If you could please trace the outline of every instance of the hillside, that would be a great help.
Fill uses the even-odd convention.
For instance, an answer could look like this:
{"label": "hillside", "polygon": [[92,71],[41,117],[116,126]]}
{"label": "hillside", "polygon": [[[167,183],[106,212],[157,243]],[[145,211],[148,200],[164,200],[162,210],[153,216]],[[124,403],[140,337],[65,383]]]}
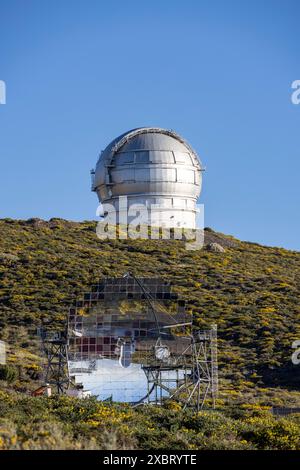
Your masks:
{"label": "hillside", "polygon": [[204,328],[214,322],[218,323],[219,339],[219,357],[221,386],[220,403],[259,403],[269,405],[300,406],[299,371],[291,362],[292,342],[300,337],[299,325],[300,253],[241,241],[215,232],[210,229],[205,229],[205,243],[217,242],[226,249],[224,253],[207,250],[187,251],[183,241],[147,241],[143,240],[101,241],[95,235],[95,222],[77,223],[54,218],[47,222],[36,218],[25,221],[2,219],[0,223],[0,337],[8,342],[10,349],[9,362],[19,367],[19,377],[14,386],[14,390],[25,391],[33,387],[39,371],[39,347],[36,331],[42,318],[56,319],[58,326],[62,322],[72,299],[79,297],[94,281],[103,276],[119,276],[130,270],[137,276],[160,276],[172,281],[174,288],[189,302],[190,312],[194,312],[196,324]]}

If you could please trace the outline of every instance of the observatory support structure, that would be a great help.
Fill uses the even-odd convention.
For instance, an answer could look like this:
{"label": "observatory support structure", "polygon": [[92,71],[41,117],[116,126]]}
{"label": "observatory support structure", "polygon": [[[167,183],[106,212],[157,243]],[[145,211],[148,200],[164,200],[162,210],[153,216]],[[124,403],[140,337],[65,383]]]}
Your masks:
{"label": "observatory support structure", "polygon": [[[58,333],[42,334],[43,348],[47,357],[46,382],[56,387],[57,393],[65,393],[70,383],[70,376],[74,376],[75,383],[80,383],[88,389],[99,391],[102,399],[114,393],[117,397],[116,401],[125,401],[137,406],[147,402],[159,405],[165,400],[173,399],[183,404],[183,408],[190,407],[200,411],[203,407],[215,407],[218,390],[217,345],[217,325],[208,330],[201,330],[195,327],[191,316],[185,314],[185,301],[172,291],[170,283],[161,279],[139,278],[127,272],[122,278],[108,278],[102,279],[88,292],[70,308],[65,330]],[[132,372],[133,379],[129,385],[129,376]]]}
{"label": "observatory support structure", "polygon": [[48,335],[46,331],[42,331],[41,334],[44,353],[45,353],[47,360],[45,375],[45,383],[55,387],[57,394],[64,394],[69,387],[68,358],[68,340],[65,332],[60,332]]}
{"label": "observatory support structure", "polygon": [[218,375],[217,352],[217,325],[213,325],[210,330],[194,330],[192,335],[190,344],[183,353],[177,364],[160,366],[144,366],[143,368],[147,378],[148,384],[148,401],[159,405],[163,400],[163,391],[167,392],[169,399],[175,399],[183,403],[183,408],[194,407],[198,411],[202,409],[204,405],[210,403],[214,409],[218,392]]}

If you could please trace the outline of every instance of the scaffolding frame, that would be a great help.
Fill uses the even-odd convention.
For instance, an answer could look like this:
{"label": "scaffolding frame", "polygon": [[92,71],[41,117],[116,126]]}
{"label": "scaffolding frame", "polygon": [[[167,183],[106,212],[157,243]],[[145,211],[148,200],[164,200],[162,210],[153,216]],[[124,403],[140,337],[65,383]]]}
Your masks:
{"label": "scaffolding frame", "polygon": [[68,363],[68,339],[66,331],[51,333],[41,328],[40,333],[44,355],[46,356],[47,362],[44,375],[44,383],[49,385],[55,388],[57,394],[65,394],[70,385],[70,381]]}
{"label": "scaffolding frame", "polygon": [[[165,390],[169,395],[169,399],[175,399],[183,404],[183,410],[190,406],[199,411],[205,406],[210,398],[212,407],[215,408],[218,391],[218,374],[217,351],[217,325],[213,325],[210,330],[202,330],[194,329],[190,337],[191,342],[182,355],[184,361],[179,361],[179,364],[171,366],[144,366],[143,368],[147,378],[148,386],[148,403],[150,403],[150,394],[154,394],[154,403],[157,405],[161,404],[163,400],[162,391]],[[166,378],[165,374],[171,371],[176,372],[175,387],[174,386],[174,378]]]}

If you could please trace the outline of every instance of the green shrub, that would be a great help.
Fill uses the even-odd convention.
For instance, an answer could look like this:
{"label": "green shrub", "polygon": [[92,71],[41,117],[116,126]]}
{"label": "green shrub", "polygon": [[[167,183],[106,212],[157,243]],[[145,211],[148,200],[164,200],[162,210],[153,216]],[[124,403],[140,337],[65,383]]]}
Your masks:
{"label": "green shrub", "polygon": [[0,365],[0,380],[3,380],[9,382],[7,383],[12,383],[16,380],[17,376],[17,371],[15,367],[8,365]]}

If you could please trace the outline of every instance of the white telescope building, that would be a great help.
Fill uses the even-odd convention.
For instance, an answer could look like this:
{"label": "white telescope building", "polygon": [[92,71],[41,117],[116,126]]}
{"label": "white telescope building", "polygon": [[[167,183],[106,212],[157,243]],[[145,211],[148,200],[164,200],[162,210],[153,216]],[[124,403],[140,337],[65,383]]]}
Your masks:
{"label": "white telescope building", "polygon": [[103,207],[103,216],[110,218],[114,212],[117,224],[129,223],[135,220],[140,213],[144,214],[142,224],[159,227],[179,227],[192,229],[196,227],[196,203],[201,191],[203,167],[197,154],[185,140],[173,131],[160,128],[145,127],[128,131],[112,141],[100,155],[95,170],[92,170],[92,190],[96,192]]}

